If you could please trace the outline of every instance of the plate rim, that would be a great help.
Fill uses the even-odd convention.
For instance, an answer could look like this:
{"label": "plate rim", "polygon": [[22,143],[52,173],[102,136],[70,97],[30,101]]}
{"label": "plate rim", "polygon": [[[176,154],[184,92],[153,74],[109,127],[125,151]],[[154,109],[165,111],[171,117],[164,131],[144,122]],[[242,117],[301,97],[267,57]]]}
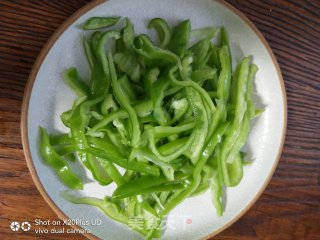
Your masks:
{"label": "plate rim", "polygon": [[[75,12],[60,25],[50,37],[41,50],[30,72],[24,91],[21,114],[21,120],[20,125],[23,151],[30,174],[37,188],[41,195],[50,207],[57,215],[62,220],[70,219],[55,203],[48,194],[41,182],[34,165],[31,154],[28,138],[28,117],[30,101],[34,83],[38,74],[40,68],[47,55],[60,36],[80,17],[95,7],[110,0],[93,0],[93,1],[85,5]],[[243,216],[257,201],[265,190],[271,179],[279,163],[284,146],[287,127],[287,99],[284,81],[281,72],[278,62],[271,48],[263,35],[254,24],[250,21],[246,15],[236,8],[223,0],[213,0],[228,9],[243,20],[253,31],[261,41],[271,58],[277,73],[283,98],[283,122],[281,139],[276,158],[269,173],[262,186],[246,207],[241,210],[237,215],[222,226],[201,239],[208,239],[218,234],[229,227]],[[100,239],[96,235],[82,231],[84,236],[90,239]],[[84,230],[83,228],[77,225],[72,225],[71,228],[79,230]]]}

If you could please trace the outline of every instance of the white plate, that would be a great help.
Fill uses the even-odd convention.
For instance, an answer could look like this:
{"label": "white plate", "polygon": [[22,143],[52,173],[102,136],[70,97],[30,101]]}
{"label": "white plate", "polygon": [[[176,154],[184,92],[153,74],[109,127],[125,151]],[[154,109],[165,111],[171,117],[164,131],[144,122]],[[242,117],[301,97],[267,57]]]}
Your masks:
{"label": "white plate", "polygon": [[[279,68],[273,55],[265,40],[255,27],[241,14],[223,2],[210,0],[163,0],[159,1],[151,0],[112,0],[107,2],[95,1],[79,11],[57,30],[40,55],[30,76],[25,95],[22,118],[22,131],[24,148],[28,164],[34,180],[39,190],[49,204],[61,218],[65,218],[86,220],[97,219],[103,220],[101,226],[81,226],[91,232],[88,237],[96,236],[105,239],[141,239],[140,235],[128,229],[125,225],[112,221],[96,208],[84,205],[74,205],[60,197],[59,192],[66,189],[59,181],[51,169],[43,164],[38,153],[38,127],[43,126],[51,132],[66,131],[60,120],[60,114],[70,108],[75,97],[71,90],[65,84],[61,77],[61,73],[66,67],[77,66],[82,76],[89,77],[89,70],[82,48],[81,38],[83,33],[77,26],[90,17],[116,15],[129,17],[133,22],[138,33],[147,31],[145,27],[149,19],[156,17],[162,17],[172,23],[176,23],[184,19],[191,19],[193,29],[208,26],[225,26],[230,36],[232,54],[235,61],[246,55],[252,55],[254,62],[260,67],[255,82],[255,89],[258,96],[258,102],[263,105],[266,109],[262,116],[255,121],[246,147],[254,161],[252,165],[246,166],[243,179],[239,186],[227,189],[226,193],[225,212],[223,217],[217,217],[211,202],[209,193],[196,197],[188,199],[171,212],[167,220],[167,230],[164,235],[163,239],[197,239],[216,234],[239,218],[258,198],[266,186],[274,171],[280,156],[285,134],[286,122],[286,100],[284,87]],[[88,181],[82,194],[103,198],[108,191],[109,187],[103,187]],[[87,179],[91,178],[89,173],[82,172]]]}

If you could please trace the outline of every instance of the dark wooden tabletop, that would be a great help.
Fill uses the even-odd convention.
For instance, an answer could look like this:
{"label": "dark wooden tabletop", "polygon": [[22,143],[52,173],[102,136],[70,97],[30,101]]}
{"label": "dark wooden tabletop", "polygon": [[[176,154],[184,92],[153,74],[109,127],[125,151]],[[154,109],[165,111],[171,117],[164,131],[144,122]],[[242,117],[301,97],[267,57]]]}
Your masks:
{"label": "dark wooden tabletop", "polygon": [[[288,98],[288,126],[284,150],[275,174],[264,193],[249,211],[237,222],[213,239],[294,239],[320,239],[320,76],[320,0],[227,0],[234,6],[243,12],[258,28],[266,38],[275,54],[280,65],[284,79]],[[70,15],[91,0],[0,0],[0,7],[0,239],[86,239],[81,235],[37,234],[33,231],[25,232],[12,232],[9,226],[12,221],[28,221],[32,222],[36,219],[49,220],[57,220],[57,216],[50,208],[39,193],[32,180],[26,164],[22,148],[20,130],[20,114],[24,88],[30,71],[41,49],[52,34]]]}

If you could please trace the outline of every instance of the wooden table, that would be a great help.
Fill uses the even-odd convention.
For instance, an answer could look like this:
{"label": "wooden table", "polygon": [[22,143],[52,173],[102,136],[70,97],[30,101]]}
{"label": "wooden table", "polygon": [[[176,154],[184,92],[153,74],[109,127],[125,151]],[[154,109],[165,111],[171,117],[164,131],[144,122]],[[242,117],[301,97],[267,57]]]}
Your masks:
{"label": "wooden table", "polygon": [[[252,20],[268,41],[278,60],[284,77],[288,98],[288,128],[284,150],[278,167],[267,189],[251,209],[238,221],[213,239],[268,239],[272,240],[299,239],[320,239],[320,75],[320,0],[265,0],[261,1],[245,0],[227,0],[234,6],[240,10]],[[42,47],[59,25],[78,9],[90,1],[87,0],[0,0],[0,7],[0,239],[84,239],[83,235],[36,235],[34,231],[24,232],[12,232],[8,226],[14,219],[18,222],[40,220],[56,220],[57,216],[41,197],[30,176],[23,153],[20,134],[20,114],[24,88],[30,71]]]}

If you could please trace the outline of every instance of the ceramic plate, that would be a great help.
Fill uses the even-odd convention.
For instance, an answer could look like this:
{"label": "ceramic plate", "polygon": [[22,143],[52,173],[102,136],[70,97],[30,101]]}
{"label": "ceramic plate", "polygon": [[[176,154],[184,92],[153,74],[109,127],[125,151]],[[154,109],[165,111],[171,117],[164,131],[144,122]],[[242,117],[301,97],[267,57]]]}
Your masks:
{"label": "ceramic plate", "polygon": [[[215,235],[238,219],[257,199],[264,190],[274,171],[281,153],[286,127],[286,99],[283,81],[276,60],[264,38],[246,17],[222,1],[204,0],[111,0],[109,1],[94,1],[76,13],[65,23],[61,26],[49,41],[41,53],[31,73],[25,94],[22,118],[22,130],[24,149],[29,168],[36,184],[40,192],[59,217],[64,219],[101,220],[101,225],[79,225],[90,233],[86,237],[116,240],[131,239],[141,239],[140,235],[130,230],[126,226],[108,219],[99,209],[84,205],[74,205],[61,198],[59,193],[67,189],[59,181],[54,173],[50,168],[43,164],[38,153],[38,129],[40,125],[52,132],[63,132],[67,130],[60,121],[60,114],[66,110],[70,109],[75,96],[62,79],[61,74],[64,69],[73,66],[77,66],[82,76],[89,77],[89,69],[84,54],[81,41],[83,33],[77,26],[82,23],[88,18],[94,16],[112,16],[116,15],[129,17],[135,25],[136,32],[141,33],[147,31],[145,26],[150,18],[161,17],[173,24],[185,19],[191,19],[193,29],[210,26],[225,26],[229,33],[232,55],[235,62],[245,55],[252,55],[254,62],[260,67],[255,82],[256,102],[266,108],[262,116],[255,120],[246,149],[249,153],[249,157],[254,160],[253,164],[245,167],[243,179],[237,187],[227,189],[224,201],[225,209],[223,217],[217,217],[209,192],[202,195],[188,199],[172,211],[167,220],[167,230],[162,239],[183,239],[187,240],[205,238]],[[74,165],[86,180],[86,184],[81,194],[101,198],[110,191],[110,187],[103,187],[92,182],[90,175],[78,166]]]}

